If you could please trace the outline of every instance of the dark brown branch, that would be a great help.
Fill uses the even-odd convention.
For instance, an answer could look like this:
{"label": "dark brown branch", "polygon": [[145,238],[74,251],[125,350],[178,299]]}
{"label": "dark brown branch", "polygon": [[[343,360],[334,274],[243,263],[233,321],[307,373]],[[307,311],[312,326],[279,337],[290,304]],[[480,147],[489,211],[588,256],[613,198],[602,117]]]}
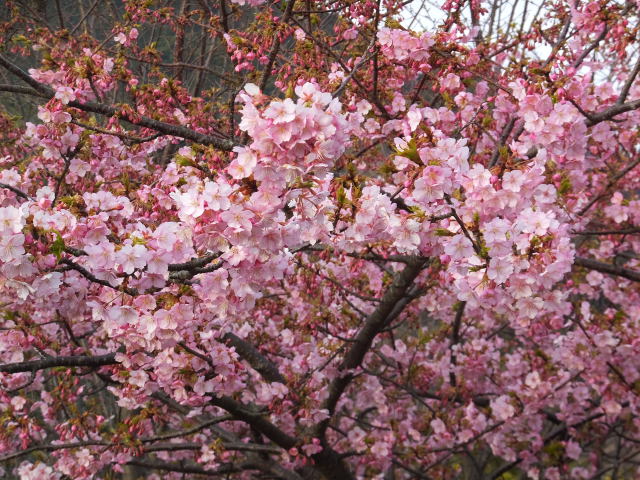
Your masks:
{"label": "dark brown branch", "polygon": [[[426,262],[426,259],[414,258],[395,278],[393,282],[386,292],[377,308],[367,319],[363,327],[357,334],[351,347],[345,356],[339,368],[341,373],[332,383],[329,388],[329,395],[322,407],[327,409],[332,415],[341,396],[354,377],[350,371],[360,366],[375,337],[389,323],[389,318],[408,292],[415,279],[420,273]],[[323,435],[329,423],[329,418],[319,425],[319,436]]]}
{"label": "dark brown branch", "polygon": [[630,73],[623,87],[616,103],[619,104],[623,104],[625,101],[636,78],[640,72],[640,57],[639,57],[633,69]]}
{"label": "dark brown branch", "polygon": [[[117,286],[111,285],[108,281],[104,280],[98,278],[90,272],[85,268],[69,259],[63,258],[61,262],[68,266],[70,270],[75,270],[88,280],[97,284],[118,290],[121,289]],[[124,286],[121,290],[132,296],[136,296],[139,292],[135,289],[129,288]]]}
{"label": "dark brown branch", "polygon": [[194,464],[182,461],[179,463],[171,463],[158,460],[134,460],[127,462],[128,465],[149,469],[188,474],[192,474],[204,476],[217,477],[234,473],[238,473],[243,470],[232,466],[222,466],[215,470],[208,470]]}
{"label": "dark brown branch", "polygon": [[117,364],[114,353],[109,354],[93,356],[65,356],[51,357],[38,360],[14,363],[6,364],[0,364],[0,372],[7,373],[33,372],[44,369],[59,367],[97,367]]}
{"label": "dark brown branch", "polygon": [[320,252],[329,251],[336,255],[345,255],[349,257],[371,261],[403,263],[411,262],[413,257],[409,255],[393,254],[386,254],[384,255],[378,254],[372,251],[368,253],[346,252],[337,251],[331,246],[324,244],[319,244],[317,243],[313,245],[307,243],[291,249],[291,253],[304,252]]}
{"label": "dark brown branch", "polygon": [[212,419],[205,422],[189,429],[172,433],[166,434],[150,437],[139,439],[144,443],[159,441],[164,441],[187,436],[198,432],[206,428],[211,427],[220,423],[231,420],[234,418],[230,415],[224,415]]}
{"label": "dark brown branch", "polygon": [[[207,266],[210,262],[220,257],[221,253],[219,252],[205,255],[201,257],[195,258],[189,261],[181,263],[169,264],[168,269],[169,272],[189,272],[194,274],[201,273],[206,273],[215,270],[219,265],[211,265]],[[65,252],[77,257],[81,256],[85,256],[88,254],[84,250],[71,247],[65,246]],[[71,260],[63,260],[68,265]],[[101,283],[106,286],[112,286],[109,284]]]}
{"label": "dark brown branch", "polygon": [[[37,92],[38,96],[49,98],[54,97],[54,90],[34,79],[28,74],[5,58],[4,56],[0,55],[0,65],[32,87]],[[26,91],[22,93],[27,93]]]}
{"label": "dark brown branch", "polygon": [[224,32],[227,33],[229,32],[229,26],[228,15],[226,7],[226,3],[225,0],[220,0],[221,23]]}
{"label": "dark brown branch", "polygon": [[495,148],[494,152],[491,159],[489,163],[489,168],[495,166],[500,156],[501,147],[504,146],[515,125],[516,119],[512,118],[507,124],[504,128],[501,135],[498,143]]}
{"label": "dark brown branch", "polygon": [[[110,447],[117,446],[117,444],[103,441],[81,441],[70,443],[37,445],[0,457],[0,463],[24,456],[37,451],[53,451],[78,448],[90,446],[105,446]],[[281,452],[281,450],[272,446],[240,442],[222,442],[222,447],[227,450],[242,451],[261,453],[269,453],[276,454]],[[142,450],[147,453],[158,452],[193,450],[199,450],[203,447],[202,443],[195,443],[164,443],[145,446]]]}
{"label": "dark brown branch", "polygon": [[615,230],[585,231],[571,232],[575,235],[582,236],[588,236],[611,235],[629,235],[636,234],[640,233],[640,228],[627,228],[629,229]]}
{"label": "dark brown branch", "polygon": [[28,195],[19,189],[10,185],[4,183],[0,183],[0,188],[3,188],[8,190],[12,192],[18,196],[27,200],[31,200],[30,199],[29,195]]}
{"label": "dark brown branch", "polygon": [[602,31],[598,36],[583,52],[573,65],[573,68],[578,68],[586,58],[598,45],[607,35],[609,29],[608,25],[605,24]]}
{"label": "dark brown branch", "polygon": [[89,125],[72,119],[70,123],[77,125],[85,129],[108,135],[111,135],[122,139],[130,144],[146,143],[155,139],[161,136],[163,134],[157,133],[143,138],[129,135],[126,133],[109,130],[94,126]]}
{"label": "dark brown branch", "polygon": [[211,253],[202,257],[196,258],[187,262],[181,263],[171,264],[167,267],[169,271],[174,272],[185,270],[191,270],[203,267],[220,256],[220,253]]}
{"label": "dark brown branch", "polygon": [[287,382],[279,372],[277,367],[256,349],[253,345],[234,334],[230,332],[222,336],[222,341],[229,346],[234,347],[237,353],[250,364],[252,368],[258,372],[263,378],[269,382],[278,382],[284,384]]}
{"label": "dark brown branch", "polygon": [[[227,450],[269,453],[275,454],[282,453],[281,449],[273,446],[250,443],[238,442],[222,442],[222,446]],[[144,447],[144,452],[172,451],[193,450],[200,450],[202,447],[202,443],[192,443],[162,443],[150,445]]]}
{"label": "dark brown branch", "polygon": [[[273,41],[273,45],[268,58],[268,62],[262,74],[259,85],[261,91],[264,91],[273,68],[277,56],[281,46],[281,42],[276,32]],[[290,0],[287,5],[285,12],[282,18],[282,23],[286,24],[291,17],[295,3],[295,0]]]}
{"label": "dark brown branch", "polygon": [[43,95],[37,91],[29,87],[7,84],[0,84],[0,91],[12,93],[24,94],[32,96],[36,96],[44,98],[50,98],[45,95]]}
{"label": "dark brown branch", "polygon": [[110,445],[106,442],[98,441],[88,441],[86,442],[80,442],[57,444],[37,445],[0,457],[0,463],[3,463],[13,459],[22,457],[36,451],[54,451],[75,448],[90,446],[105,446]]}
{"label": "dark brown branch", "polygon": [[285,433],[272,423],[262,414],[231,398],[226,396],[212,398],[212,404],[217,406],[225,410],[231,414],[237,419],[247,423],[278,445],[286,450],[292,448],[298,444],[298,440]]}
{"label": "dark brown branch", "polygon": [[[460,330],[463,316],[466,305],[466,302],[461,302],[457,308],[455,317],[453,325],[451,344],[450,348],[453,350],[453,347],[460,342]],[[457,384],[455,373],[452,370],[450,373],[450,381],[452,386],[455,387]],[[454,352],[452,351],[451,356],[451,363],[454,367],[457,363],[457,358]]]}
{"label": "dark brown branch", "polygon": [[633,101],[625,103],[619,104],[614,105],[601,112],[597,113],[591,113],[586,123],[587,126],[593,126],[604,121],[611,120],[616,116],[640,108],[640,99],[638,99]]}
{"label": "dark brown branch", "polygon": [[636,282],[640,282],[640,272],[619,266],[591,259],[580,257],[576,257],[574,264],[588,269],[597,271],[611,275],[621,277]]}

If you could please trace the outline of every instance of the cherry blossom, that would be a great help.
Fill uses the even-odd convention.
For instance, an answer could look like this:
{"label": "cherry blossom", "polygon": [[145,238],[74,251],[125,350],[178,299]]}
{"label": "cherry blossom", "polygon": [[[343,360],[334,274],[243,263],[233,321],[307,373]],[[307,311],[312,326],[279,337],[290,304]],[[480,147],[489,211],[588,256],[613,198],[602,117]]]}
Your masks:
{"label": "cherry blossom", "polygon": [[[573,479],[638,476],[640,349],[638,335],[640,263],[638,169],[640,97],[637,27],[640,6],[633,2],[552,2],[536,10],[490,1],[442,2],[440,16],[411,15],[407,2],[266,2],[259,0],[220,2],[112,2],[107,15],[90,0],[38,9],[10,0],[2,21],[0,144],[0,476],[20,479],[193,478],[199,477],[316,479],[503,478]],[[524,15],[514,25],[510,8]]]}

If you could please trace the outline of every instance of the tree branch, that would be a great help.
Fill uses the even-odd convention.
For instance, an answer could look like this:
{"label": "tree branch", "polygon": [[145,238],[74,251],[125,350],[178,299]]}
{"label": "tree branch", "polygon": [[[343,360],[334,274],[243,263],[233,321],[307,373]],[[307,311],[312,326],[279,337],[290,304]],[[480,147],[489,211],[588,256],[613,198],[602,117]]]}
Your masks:
{"label": "tree branch", "polygon": [[222,342],[235,348],[236,352],[245,360],[266,380],[270,382],[278,382],[284,384],[287,382],[279,372],[277,367],[256,349],[253,345],[239,337],[233,333],[229,332],[222,337]]}
{"label": "tree branch", "polygon": [[[85,268],[69,259],[63,258],[61,262],[69,267],[69,269],[76,271],[90,281],[104,286],[112,288],[116,290],[121,290],[118,286],[111,285],[108,281],[100,279],[96,277],[90,272]],[[129,288],[127,287],[123,287],[122,291],[132,296],[136,296],[138,293],[136,289]]]}
{"label": "tree branch", "polygon": [[[232,141],[201,133],[180,125],[175,125],[153,119],[142,115],[136,115],[135,118],[128,117],[126,112],[110,105],[90,101],[82,102],[76,100],[68,102],[68,106],[84,111],[111,117],[117,116],[124,121],[133,125],[149,128],[164,134],[189,140],[199,144],[210,145],[224,151],[231,151],[235,145]],[[24,89],[23,93],[50,99],[55,96],[55,92],[52,88],[37,81],[0,54],[0,65],[30,85],[35,91]]]}
{"label": "tree branch", "polygon": [[134,466],[148,469],[197,475],[215,477],[241,472],[243,469],[230,466],[222,466],[215,470],[208,470],[194,464],[181,461],[178,463],[171,463],[153,459],[155,460],[131,460],[126,464]]}
{"label": "tree branch", "polygon": [[32,96],[37,96],[43,98],[50,98],[46,95],[44,95],[33,89],[28,87],[8,84],[0,84],[0,91],[5,92],[13,93],[24,94]]}
{"label": "tree branch", "polygon": [[640,272],[615,265],[591,259],[580,257],[576,257],[573,264],[592,270],[594,270],[614,276],[622,277],[635,282],[640,282]]}
{"label": "tree branch", "polygon": [[31,361],[6,364],[0,364],[0,372],[7,373],[32,372],[48,368],[63,367],[97,367],[118,364],[115,360],[115,353],[95,356],[64,356],[52,357]]}
{"label": "tree branch", "polygon": [[217,396],[212,398],[212,403],[230,413],[237,419],[246,422],[275,443],[281,447],[287,450],[294,447],[298,444],[298,440],[294,437],[292,437],[281,430],[268,420],[264,415],[249,408],[245,405],[227,396]]}
{"label": "tree branch", "polygon": [[[268,58],[268,62],[262,74],[259,84],[260,90],[264,91],[271,73],[278,53],[281,46],[281,42],[276,33],[273,42],[274,42]],[[291,17],[295,3],[295,0],[289,0],[281,22],[285,25]]]}
{"label": "tree branch", "polygon": [[[332,415],[342,394],[350,383],[354,376],[350,371],[360,366],[375,337],[387,324],[389,319],[396,307],[403,299],[416,278],[420,273],[427,260],[415,257],[401,272],[397,274],[393,282],[386,292],[377,308],[367,319],[364,325],[355,337],[351,347],[345,356],[339,368],[340,374],[332,383],[329,388],[329,395],[322,407],[327,409]],[[319,436],[323,435],[329,423],[329,419],[325,419],[319,426],[318,431]]]}
{"label": "tree branch", "polygon": [[24,199],[28,200],[32,199],[28,195],[19,189],[10,185],[4,183],[0,183],[0,188],[3,188],[8,190],[12,192],[18,196]]}
{"label": "tree branch", "polygon": [[616,116],[636,109],[640,108],[640,99],[638,99],[633,101],[625,103],[619,104],[614,105],[608,108],[601,112],[597,113],[591,113],[586,123],[587,127],[593,126],[604,121],[610,120]]}

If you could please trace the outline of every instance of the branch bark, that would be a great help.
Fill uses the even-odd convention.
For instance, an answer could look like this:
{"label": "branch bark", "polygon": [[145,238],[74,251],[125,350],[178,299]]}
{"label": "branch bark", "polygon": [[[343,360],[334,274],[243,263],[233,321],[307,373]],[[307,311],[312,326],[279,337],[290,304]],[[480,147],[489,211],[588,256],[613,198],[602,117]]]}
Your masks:
{"label": "branch bark", "polygon": [[277,367],[256,349],[253,345],[234,334],[230,332],[222,336],[222,341],[229,346],[234,347],[237,353],[250,364],[252,368],[258,372],[264,379],[270,382],[277,382],[285,384],[286,380],[280,373]]}
{"label": "branch bark", "polygon": [[[414,257],[401,272],[397,274],[393,282],[383,297],[378,307],[367,319],[364,325],[354,339],[351,347],[345,356],[339,368],[340,374],[332,383],[329,388],[329,395],[322,408],[326,408],[332,416],[341,396],[354,377],[352,370],[360,366],[375,337],[389,323],[389,318],[400,313],[395,307],[401,303],[416,278],[426,263],[426,259]],[[323,421],[318,428],[318,435],[323,436],[329,423],[330,418]]]}
{"label": "branch bark", "polygon": [[574,264],[591,270],[594,270],[614,276],[622,277],[635,282],[640,282],[640,272],[619,266],[591,259],[580,257],[576,257]]}
{"label": "branch bark", "polygon": [[38,360],[14,363],[6,364],[0,364],[0,372],[7,373],[33,372],[44,369],[59,367],[97,367],[117,364],[115,357],[115,353],[109,353],[109,354],[93,356],[65,356],[51,357]]}

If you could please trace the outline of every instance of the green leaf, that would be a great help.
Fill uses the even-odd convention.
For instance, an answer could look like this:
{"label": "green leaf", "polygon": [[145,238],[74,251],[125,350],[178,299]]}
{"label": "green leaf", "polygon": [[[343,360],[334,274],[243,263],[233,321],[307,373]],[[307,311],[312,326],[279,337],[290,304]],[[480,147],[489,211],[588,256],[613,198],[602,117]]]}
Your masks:
{"label": "green leaf", "polygon": [[436,229],[435,234],[438,236],[444,236],[451,237],[456,235],[456,234],[446,229],[438,228],[440,229]]}
{"label": "green leaf", "polygon": [[56,236],[56,240],[51,244],[50,250],[55,256],[59,261],[65,249],[65,244],[59,232],[55,232]]}
{"label": "green leaf", "polygon": [[570,182],[569,178],[565,177],[566,178],[563,178],[560,184],[558,191],[560,195],[563,195],[571,191],[572,187],[571,180]]}

